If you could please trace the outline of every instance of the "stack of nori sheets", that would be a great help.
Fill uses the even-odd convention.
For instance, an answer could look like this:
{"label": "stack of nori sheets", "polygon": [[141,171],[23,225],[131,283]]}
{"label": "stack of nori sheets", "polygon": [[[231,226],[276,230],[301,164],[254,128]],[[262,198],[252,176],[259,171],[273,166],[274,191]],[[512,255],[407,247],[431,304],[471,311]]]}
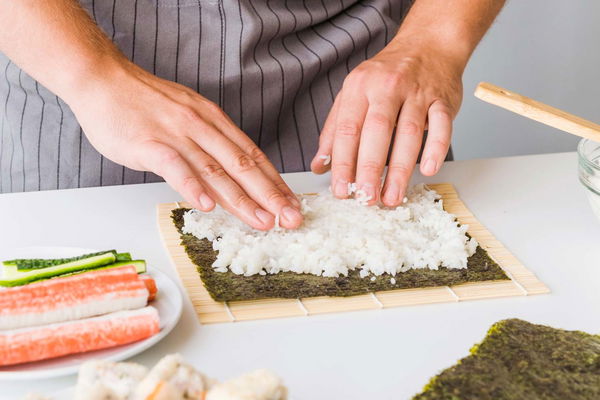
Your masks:
{"label": "stack of nori sheets", "polygon": [[415,396],[412,400],[585,400],[600,399],[600,335],[593,335],[577,331],[567,331],[540,325],[535,325],[519,319],[511,319],[498,322],[492,326],[482,343],[473,347],[470,355],[432,379],[421,394]]}
{"label": "stack of nori sheets", "polygon": [[181,208],[173,210],[172,217],[177,228],[181,234],[182,242],[189,257],[196,266],[204,285],[214,300],[219,301],[253,300],[267,298],[301,298],[321,296],[350,296],[385,290],[455,285],[468,282],[503,280],[509,279],[497,263],[490,258],[486,251],[478,247],[476,253],[468,259],[468,269],[448,269],[441,266],[438,270],[416,269],[397,274],[394,278],[395,284],[390,283],[392,276],[386,274],[379,276],[374,280],[360,277],[358,271],[353,271],[346,277],[325,277],[308,274],[299,274],[291,272],[283,272],[271,275],[259,275],[247,276],[237,275],[231,272],[217,272],[211,267],[218,254],[212,249],[212,243],[205,239],[201,240],[191,235],[182,233],[183,215],[189,209]]}

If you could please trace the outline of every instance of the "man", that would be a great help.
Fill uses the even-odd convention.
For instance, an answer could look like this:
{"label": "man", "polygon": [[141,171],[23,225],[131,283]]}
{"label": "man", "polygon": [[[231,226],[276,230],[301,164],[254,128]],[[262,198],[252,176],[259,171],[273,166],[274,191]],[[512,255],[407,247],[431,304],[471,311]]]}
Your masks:
{"label": "man", "polygon": [[[270,229],[277,214],[283,227],[294,228],[302,223],[298,202],[278,173],[308,170],[323,174],[331,166],[331,187],[336,197],[346,198],[348,182],[354,182],[377,202],[393,207],[400,204],[421,148],[424,129],[429,129],[419,165],[423,175],[437,174],[449,150],[452,122],[462,100],[461,76],[471,53],[503,5],[504,0],[418,0],[414,2],[397,0],[89,0],[21,0],[0,2],[0,45],[3,79],[0,85],[2,124],[0,147],[0,192],[149,182],[161,177],[195,207],[208,212],[218,203],[256,229]],[[380,179],[389,156],[388,173],[384,183]]]}

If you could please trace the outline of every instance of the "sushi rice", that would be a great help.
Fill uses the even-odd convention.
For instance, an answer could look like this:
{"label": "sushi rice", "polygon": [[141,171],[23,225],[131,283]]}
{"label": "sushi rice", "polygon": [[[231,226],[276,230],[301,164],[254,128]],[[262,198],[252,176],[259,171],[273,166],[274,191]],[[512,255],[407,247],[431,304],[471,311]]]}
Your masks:
{"label": "sushi rice", "polygon": [[201,239],[210,240],[218,255],[212,266],[219,272],[231,271],[239,275],[272,274],[287,271],[330,277],[345,276],[352,270],[360,270],[360,277],[377,276],[385,273],[393,275],[412,269],[425,268],[436,270],[441,266],[453,269],[467,268],[467,259],[476,252],[477,242],[465,234],[469,226],[458,224],[454,215],[444,211],[440,195],[421,184],[409,189],[406,202],[394,209],[378,206],[366,206],[367,199],[354,185],[349,185],[349,192],[354,194],[355,198],[341,200],[334,198],[330,192],[300,196],[304,218],[303,226],[295,230],[287,230],[278,226],[267,232],[254,230],[221,208],[206,213],[196,210],[190,210],[184,214],[183,232]]}

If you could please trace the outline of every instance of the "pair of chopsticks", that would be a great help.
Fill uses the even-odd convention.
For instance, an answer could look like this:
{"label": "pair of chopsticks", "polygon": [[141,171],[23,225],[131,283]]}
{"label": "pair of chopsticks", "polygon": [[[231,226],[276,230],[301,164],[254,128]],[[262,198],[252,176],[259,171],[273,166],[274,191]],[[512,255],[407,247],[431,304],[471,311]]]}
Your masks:
{"label": "pair of chopsticks", "polygon": [[475,96],[484,101],[536,121],[572,134],[578,136],[600,142],[600,125],[540,102],[486,82],[481,82],[475,90]]}

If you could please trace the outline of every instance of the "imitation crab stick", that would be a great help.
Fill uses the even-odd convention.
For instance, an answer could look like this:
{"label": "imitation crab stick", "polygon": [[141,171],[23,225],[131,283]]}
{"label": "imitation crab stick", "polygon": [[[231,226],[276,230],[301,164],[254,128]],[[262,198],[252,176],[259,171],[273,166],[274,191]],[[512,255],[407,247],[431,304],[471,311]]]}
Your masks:
{"label": "imitation crab stick", "polygon": [[0,330],[12,329],[42,325],[91,317],[117,311],[136,309],[146,306],[150,296],[155,296],[156,287],[151,277],[141,279],[132,265],[115,268],[92,271],[70,276],[55,278],[19,287],[10,288],[0,291]]}
{"label": "imitation crab stick", "polygon": [[11,365],[58,357],[66,355],[102,349],[130,343],[147,338],[159,332],[159,317],[156,309],[150,306],[139,309],[115,312],[102,316],[35,327],[18,329],[0,332],[0,366]]}
{"label": "imitation crab stick", "polygon": [[139,277],[144,283],[145,284],[148,291],[149,292],[148,301],[153,301],[156,297],[157,291],[158,291],[156,283],[152,277],[148,275],[139,275]]}

